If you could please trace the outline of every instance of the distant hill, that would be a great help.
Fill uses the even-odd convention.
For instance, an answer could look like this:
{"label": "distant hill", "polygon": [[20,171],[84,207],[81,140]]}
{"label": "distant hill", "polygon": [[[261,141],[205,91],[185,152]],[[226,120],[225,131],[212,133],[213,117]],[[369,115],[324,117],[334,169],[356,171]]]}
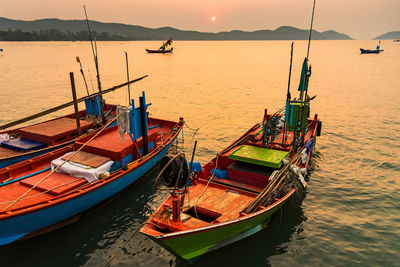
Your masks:
{"label": "distant hill", "polygon": [[400,39],[400,31],[391,31],[393,32],[389,32],[374,38],[375,39]]}
{"label": "distant hill", "polygon": [[[177,29],[170,27],[165,27],[152,29],[141,26],[131,25],[116,23],[106,23],[94,21],[90,21],[90,26],[93,31],[111,36],[119,36],[124,40],[165,40],[172,36],[177,40],[304,40],[308,39],[309,30],[303,30],[288,26],[282,26],[274,30],[262,30],[250,32],[237,30],[226,32],[215,33],[194,31],[186,31]],[[20,30],[24,32],[38,32],[43,31],[58,30],[65,33],[75,33],[87,30],[85,20],[71,20],[49,19],[43,19],[31,21],[15,20],[0,17],[0,31],[10,31]],[[353,38],[345,34],[338,33],[332,30],[328,31],[320,32],[314,30],[312,38],[315,40],[349,40]]]}

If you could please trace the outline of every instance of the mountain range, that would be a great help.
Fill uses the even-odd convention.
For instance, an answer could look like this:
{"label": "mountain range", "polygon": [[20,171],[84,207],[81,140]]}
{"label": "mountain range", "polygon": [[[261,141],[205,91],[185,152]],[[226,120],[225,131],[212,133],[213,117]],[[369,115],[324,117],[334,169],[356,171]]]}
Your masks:
{"label": "mountain range", "polygon": [[[304,40],[308,39],[309,31],[287,26],[282,26],[274,30],[243,31],[237,30],[214,33],[209,32],[189,31],[181,30],[170,27],[152,28],[148,28],[141,26],[131,25],[116,23],[106,23],[95,21],[90,21],[91,30],[100,33],[104,33],[110,35],[119,36],[125,40],[164,40],[173,36],[175,40]],[[53,30],[57,30],[64,33],[74,33],[87,30],[86,20],[71,20],[49,19],[41,19],[32,21],[16,20],[0,17],[0,31],[13,31],[20,30],[24,32],[36,32]],[[315,40],[352,40],[350,36],[332,30],[321,32],[313,30],[312,37]]]}
{"label": "mountain range", "polygon": [[377,38],[373,38],[376,39],[382,40],[385,39],[400,39],[400,31],[392,31],[376,37]]}

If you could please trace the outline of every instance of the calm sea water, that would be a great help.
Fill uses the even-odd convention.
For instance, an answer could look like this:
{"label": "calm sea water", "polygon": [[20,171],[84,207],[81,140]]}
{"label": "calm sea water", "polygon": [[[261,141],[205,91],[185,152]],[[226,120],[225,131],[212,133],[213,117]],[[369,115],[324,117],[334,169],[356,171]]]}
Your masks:
{"label": "calm sea water", "polygon": [[[291,202],[270,222],[270,227],[246,239],[214,252],[195,262],[194,266],[290,266],[295,265],[318,266],[353,266],[357,265],[378,266],[399,266],[400,258],[400,115],[400,44],[385,40],[381,46],[386,50],[380,55],[360,55],[359,48],[375,48],[376,41],[312,41],[310,56],[312,71],[309,93],[318,97],[312,102],[312,113],[317,113],[323,122],[322,135],[317,141],[318,151],[306,196],[300,207]],[[154,104],[149,108],[152,116],[176,120],[182,116],[191,128],[201,128],[194,137],[190,129],[184,128],[184,142],[180,148],[189,153],[194,141],[198,140],[196,160],[205,163],[250,127],[261,120],[265,107],[272,112],[283,106],[286,93],[290,51],[290,41],[255,41],[185,42],[175,41],[172,55],[147,55],[144,48],[157,48],[161,42],[98,42],[100,70],[103,89],[126,81],[125,50],[129,55],[131,77],[150,75],[146,79],[132,86],[132,94],[136,96],[145,89],[148,100]],[[93,210],[78,222],[48,234],[0,249],[0,266],[102,266],[112,254],[164,199],[164,193],[154,191],[153,180],[157,172],[153,171],[140,182],[126,190],[103,207]],[[96,89],[94,70],[89,42],[0,42],[4,52],[0,52],[0,124],[61,104],[71,99],[69,72],[74,71],[79,97],[86,94],[75,57],[80,56],[92,92],[91,78]],[[121,254],[113,261],[112,266],[186,266],[163,248],[139,234],[135,234]],[[306,41],[295,41],[292,83],[292,95],[297,95],[300,67],[306,53]],[[120,90],[105,96],[109,103],[128,104],[127,90]],[[72,111],[68,109],[45,117],[49,118]]]}

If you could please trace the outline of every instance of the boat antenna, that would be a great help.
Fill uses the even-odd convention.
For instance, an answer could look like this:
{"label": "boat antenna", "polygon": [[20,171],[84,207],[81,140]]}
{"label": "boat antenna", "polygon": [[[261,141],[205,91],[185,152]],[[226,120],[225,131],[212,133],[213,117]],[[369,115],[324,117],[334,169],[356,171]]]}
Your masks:
{"label": "boat antenna", "polygon": [[314,17],[315,5],[315,0],[313,2],[312,18],[311,21],[309,36],[308,42],[307,57],[306,57],[308,61],[310,47],[312,32],[313,21]]}
{"label": "boat antenna", "polygon": [[[92,51],[94,59],[95,67],[96,67],[98,88],[101,100],[102,101],[103,101],[101,85],[99,70],[98,64],[97,45],[96,39],[94,39],[95,46],[94,44],[93,46],[93,40],[89,24],[89,22],[85,5],[83,5],[86,19],[88,30],[88,32],[91,44]],[[105,118],[103,110],[103,104],[101,104],[101,111],[102,123],[105,124]]]}
{"label": "boat antenna", "polygon": [[[129,69],[128,58],[128,54],[125,50],[124,53],[125,52],[126,61],[127,77],[128,82],[129,80]],[[130,90],[130,86],[128,83],[128,95],[129,105],[133,103],[130,102],[132,101],[131,98]]]}

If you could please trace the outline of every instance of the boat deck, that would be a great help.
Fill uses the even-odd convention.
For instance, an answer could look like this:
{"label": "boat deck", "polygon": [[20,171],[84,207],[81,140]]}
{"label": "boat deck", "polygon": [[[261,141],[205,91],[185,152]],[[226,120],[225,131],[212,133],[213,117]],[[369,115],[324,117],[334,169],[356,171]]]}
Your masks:
{"label": "boat deck", "polygon": [[0,159],[2,158],[6,158],[22,154],[22,153],[26,153],[25,152],[21,151],[19,151],[3,147],[4,146],[0,146]]}
{"label": "boat deck", "polygon": [[[66,192],[86,183],[86,180],[59,173],[53,173],[37,187],[33,189],[19,201],[13,205],[13,209],[24,207],[51,199],[56,195]],[[6,186],[0,186],[0,211],[3,210],[15,200],[17,199],[39,181],[51,172],[48,170],[38,174],[14,183],[9,184]],[[9,180],[25,176],[31,174],[33,170],[26,170],[15,177],[11,177]],[[39,171],[49,167],[49,164],[43,163],[36,166],[35,171]],[[6,180],[1,182],[8,181]]]}
{"label": "boat deck", "polygon": [[[161,219],[156,216],[152,218],[154,223],[162,227],[175,231],[181,231],[199,228],[213,224],[227,222],[238,218],[241,216],[240,212],[253,201],[256,195],[227,187],[211,183],[208,186],[205,192],[203,193],[206,184],[202,182],[188,188],[188,192],[185,199],[185,206],[189,206],[188,208],[184,209],[181,215],[181,222],[171,224],[167,224],[165,220]],[[172,200],[170,197],[165,204],[170,207],[172,206]],[[194,211],[194,205],[196,205],[196,211]]]}
{"label": "boat deck", "polygon": [[[72,118],[64,117],[49,121],[26,127],[14,131],[19,134],[21,137],[53,145],[61,141],[70,139],[78,134],[76,124],[76,120]],[[82,131],[84,131],[92,127],[93,127],[93,123],[85,120],[80,119],[80,124]]]}

